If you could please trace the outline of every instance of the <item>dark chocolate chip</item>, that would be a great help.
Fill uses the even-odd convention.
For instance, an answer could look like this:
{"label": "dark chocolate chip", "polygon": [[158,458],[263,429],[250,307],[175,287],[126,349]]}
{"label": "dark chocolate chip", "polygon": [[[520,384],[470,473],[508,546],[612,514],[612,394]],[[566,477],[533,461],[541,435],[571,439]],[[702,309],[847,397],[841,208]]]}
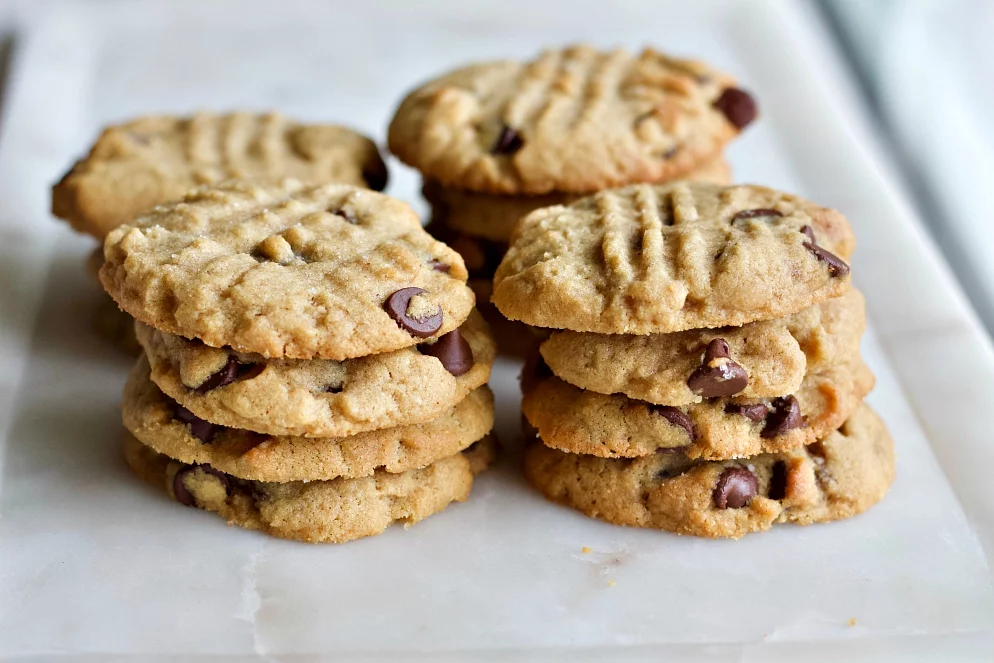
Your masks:
{"label": "dark chocolate chip", "polygon": [[230,355],[225,365],[196,388],[195,392],[204,393],[228,385],[236,381],[250,379],[259,375],[265,368],[265,364],[241,364],[234,355]]}
{"label": "dark chocolate chip", "polygon": [[458,328],[438,338],[435,343],[422,345],[418,347],[422,354],[433,356],[440,360],[443,367],[454,376],[460,376],[469,371],[474,365],[472,350],[469,344],[461,335]]}
{"label": "dark chocolate chip", "polygon": [[367,163],[362,171],[362,178],[370,189],[377,191],[382,191],[386,188],[388,181],[388,173],[386,165],[379,157]]}
{"label": "dark chocolate chip", "polygon": [[407,311],[410,300],[415,296],[426,292],[423,288],[407,287],[399,290],[391,294],[384,304],[384,308],[390,317],[395,320],[400,327],[412,335],[419,337],[428,337],[433,335],[441,328],[443,320],[443,314],[440,308],[437,312],[420,319],[408,315]]}
{"label": "dark chocolate chip", "polygon": [[775,500],[782,500],[786,496],[787,480],[787,467],[785,462],[781,460],[776,462],[772,468],[769,487],[767,493],[769,498]]}
{"label": "dark chocolate chip", "polygon": [[706,398],[724,397],[734,395],[747,387],[749,379],[746,370],[730,358],[728,343],[722,337],[711,340],[705,350],[702,365],[691,374],[687,381],[688,386],[693,392]]}
{"label": "dark chocolate chip", "polygon": [[230,495],[232,487],[229,477],[225,474],[206,464],[200,464],[198,465],[189,465],[181,469],[174,475],[173,484],[173,491],[176,498],[182,505],[193,507],[197,506],[196,499],[187,488],[184,482],[186,477],[198,469],[217,478],[222,484],[227,494]]}
{"label": "dark chocolate chip", "polygon": [[772,409],[766,418],[766,422],[760,436],[764,438],[773,438],[781,435],[793,429],[800,428],[806,424],[801,413],[799,403],[794,395],[776,398],[772,403]]}
{"label": "dark chocolate chip", "polygon": [[769,412],[769,408],[763,403],[742,404],[730,403],[725,406],[724,410],[726,414],[737,414],[743,416],[752,421],[757,423],[763,420]]}
{"label": "dark chocolate chip", "polygon": [[175,411],[175,418],[179,421],[189,426],[191,434],[203,443],[210,443],[217,432],[223,429],[223,427],[213,423],[203,420],[184,407],[177,404]]}
{"label": "dark chocolate chip", "polygon": [[758,114],[756,103],[750,94],[738,88],[726,88],[713,104],[714,107],[724,114],[731,124],[740,130],[754,121]]}
{"label": "dark chocolate chip", "polygon": [[816,239],[812,227],[809,225],[804,225],[799,231],[806,236],[812,243],[816,243]]}
{"label": "dark chocolate chip", "polygon": [[738,220],[749,219],[759,217],[783,217],[782,213],[775,209],[767,208],[754,208],[756,209],[751,209],[739,211],[732,217],[731,222],[733,223]]}
{"label": "dark chocolate chip", "polygon": [[427,264],[435,271],[446,273],[450,272],[451,266],[436,259],[430,259]]}
{"label": "dark chocolate chip", "polygon": [[358,225],[358,220],[352,212],[350,211],[337,208],[332,208],[327,211],[333,214],[338,216],[346,220],[350,224],[354,225]]}
{"label": "dark chocolate chip", "polygon": [[651,405],[650,410],[666,419],[671,424],[683,428],[687,433],[689,437],[692,441],[696,439],[696,430],[693,422],[687,414],[675,407],[662,405]]}
{"label": "dark chocolate chip", "polygon": [[821,247],[813,242],[804,242],[803,246],[819,260],[827,265],[830,276],[835,277],[844,276],[850,272],[850,268],[842,259]]}
{"label": "dark chocolate chip", "polygon": [[333,385],[325,387],[323,391],[327,393],[335,394],[340,393],[344,390],[344,385]]}
{"label": "dark chocolate chip", "polygon": [[516,130],[507,125],[503,125],[500,133],[490,152],[495,155],[509,155],[514,153],[521,149],[524,145],[523,140]]}
{"label": "dark chocolate chip", "polygon": [[753,497],[757,494],[758,483],[754,474],[745,467],[733,466],[725,469],[719,477],[712,494],[713,503],[717,509],[740,508],[748,505]]}

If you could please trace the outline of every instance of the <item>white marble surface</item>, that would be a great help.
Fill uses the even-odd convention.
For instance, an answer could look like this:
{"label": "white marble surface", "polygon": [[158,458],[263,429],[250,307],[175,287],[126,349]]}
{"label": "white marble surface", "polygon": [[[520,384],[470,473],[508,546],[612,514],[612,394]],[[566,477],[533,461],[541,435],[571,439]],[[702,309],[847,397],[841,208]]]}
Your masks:
{"label": "white marble surface", "polygon": [[[798,4],[625,2],[612,5],[517,1],[494,4],[426,2],[307,6],[303,3],[69,3],[35,28],[19,53],[0,145],[0,504],[0,660],[321,660],[656,660],[665,655],[691,660],[877,660],[885,656],[925,660],[981,660],[994,649],[994,590],[990,565],[994,541],[994,500],[988,478],[994,459],[985,417],[994,400],[994,353],[956,284],[891,177],[891,170],[817,28]],[[864,348],[880,382],[871,398],[896,437],[900,474],[884,503],[850,522],[807,528],[785,527],[737,542],[700,540],[612,527],[546,503],[525,485],[517,470],[515,365],[502,363],[495,374],[500,429],[512,448],[498,468],[480,480],[471,500],[413,528],[338,547],[294,544],[223,526],[214,516],[179,507],[129,476],[119,458],[117,401],[127,363],[92,336],[85,316],[98,292],[81,274],[80,262],[91,246],[47,218],[47,187],[104,122],[146,111],[275,106],[302,118],[343,120],[379,137],[401,92],[419,79],[464,59],[529,54],[541,45],[581,39],[605,45],[653,43],[703,57],[736,73],[762,100],[764,119],[731,149],[738,178],[788,188],[846,211],[860,236],[853,270],[868,299],[873,327]],[[396,167],[389,191],[417,202],[416,177]]]}

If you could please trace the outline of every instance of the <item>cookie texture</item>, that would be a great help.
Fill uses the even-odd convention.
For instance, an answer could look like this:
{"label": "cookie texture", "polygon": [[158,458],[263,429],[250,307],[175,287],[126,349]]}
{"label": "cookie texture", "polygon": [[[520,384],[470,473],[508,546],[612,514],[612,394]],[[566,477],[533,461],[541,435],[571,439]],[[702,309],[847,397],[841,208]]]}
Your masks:
{"label": "cookie texture", "polygon": [[607,395],[575,387],[553,376],[533,378],[524,382],[523,413],[544,444],[567,452],[605,457],[640,457],[662,452],[678,452],[690,458],[719,459],[742,458],[762,453],[787,450],[809,444],[842,425],[874,385],[874,376],[857,356],[820,372],[806,375],[799,389],[787,398],[767,399],[713,398],[679,407],[656,405],[617,394]]}
{"label": "cookie texture", "polygon": [[[789,395],[799,391],[806,374],[821,372],[856,355],[865,326],[865,304],[862,294],[854,289],[840,297],[828,300],[786,318],[749,323],[741,327],[692,330],[667,334],[637,335],[614,335],[556,331],[539,347],[542,357],[555,376],[578,387],[604,394],[619,394],[661,405],[680,406],[700,402],[713,394],[723,371],[737,366],[745,372],[746,381],[732,387],[737,398],[758,399]],[[729,356],[723,367],[707,360],[707,348],[715,340],[726,343]]]}
{"label": "cookie texture", "polygon": [[480,387],[436,418],[422,424],[411,424],[344,437],[270,436],[214,424],[192,417],[151,382],[148,361],[141,357],[126,382],[122,408],[124,426],[142,443],[167,456],[188,464],[207,464],[222,472],[244,479],[279,482],[364,477],[379,471],[397,473],[425,466],[439,459],[459,452],[485,436],[493,428],[493,397],[487,387]]}
{"label": "cookie texture", "polygon": [[69,222],[76,229],[103,239],[110,231],[161,204],[180,200],[189,189],[235,178],[274,182],[290,177],[314,183],[337,182],[383,190],[387,179],[387,170],[373,141],[341,126],[300,124],[274,113],[260,114],[240,113],[222,114],[200,113],[191,117],[147,116],[105,129],[87,156],[79,161],[52,189],[52,214]]}
{"label": "cookie texture", "polygon": [[[747,94],[736,88],[733,79],[701,63],[672,58],[648,48],[636,56],[624,51],[599,51],[587,45],[547,50],[530,62],[503,61],[475,64],[445,74],[412,91],[402,102],[389,126],[389,149],[400,159],[446,187],[498,194],[537,195],[553,192],[590,192],[637,181],[652,182],[675,179],[716,158],[725,144],[756,116],[755,104]],[[738,96],[739,106],[733,109],[726,103],[731,96]]]}
{"label": "cookie texture", "polygon": [[339,360],[409,347],[446,334],[462,324],[472,309],[475,297],[465,283],[467,275],[461,256],[425,233],[415,212],[405,203],[366,189],[345,185],[306,185],[293,181],[267,186],[235,181],[189,193],[182,202],[161,207],[108,234],[100,277],[105,288],[125,311],[154,328],[185,337],[196,337],[208,345],[275,358]]}
{"label": "cookie texture", "polygon": [[206,465],[188,465],[171,459],[144,445],[131,435],[126,433],[124,440],[125,457],[133,472],[141,478],[164,489],[171,499],[216,513],[233,525],[261,531],[274,536],[308,542],[344,542],[382,533],[391,523],[400,522],[408,526],[442,510],[451,503],[464,501],[470,493],[474,475],[484,470],[496,455],[496,441],[489,436],[465,451],[439,460],[425,467],[396,474],[379,471],[368,477],[320,481],[275,483],[237,479]]}
{"label": "cookie texture", "polygon": [[778,523],[809,524],[843,519],[859,514],[882,499],[893,481],[895,466],[893,443],[884,425],[869,407],[862,404],[842,427],[816,443],[786,452],[762,455],[740,461],[708,462],[697,461],[680,455],[657,454],[632,460],[603,458],[565,453],[534,442],[525,452],[525,472],[528,479],[546,498],[613,524],[660,529],[693,536],[738,538],[749,533],[763,531]]}
{"label": "cookie texture", "polygon": [[701,183],[680,182],[667,185],[640,185],[598,193],[565,206],[540,209],[526,216],[518,225],[510,247],[495,274],[493,302],[506,317],[536,326],[612,334],[649,334],[734,325],[786,316],[847,291],[851,285],[846,261],[855,247],[848,221],[839,213],[792,195],[757,186],[723,186]]}
{"label": "cookie texture", "polygon": [[[586,195],[582,193],[570,193],[552,192],[547,194],[530,196],[494,195],[462,189],[446,188],[433,181],[426,181],[422,189],[423,195],[431,206],[431,220],[445,225],[453,231],[507,245],[518,221],[534,210],[555,205],[565,205]],[[731,169],[725,158],[719,157],[683,175],[682,179],[723,184],[731,183]]]}
{"label": "cookie texture", "polygon": [[437,357],[427,354],[430,344],[340,361],[273,359],[207,346],[200,342],[168,334],[138,323],[138,337],[151,363],[151,378],[165,393],[199,417],[221,425],[275,435],[346,436],[365,431],[427,421],[447,410],[488,381],[496,350],[495,343],[479,313],[474,312],[454,333],[468,344],[472,364],[456,376]]}

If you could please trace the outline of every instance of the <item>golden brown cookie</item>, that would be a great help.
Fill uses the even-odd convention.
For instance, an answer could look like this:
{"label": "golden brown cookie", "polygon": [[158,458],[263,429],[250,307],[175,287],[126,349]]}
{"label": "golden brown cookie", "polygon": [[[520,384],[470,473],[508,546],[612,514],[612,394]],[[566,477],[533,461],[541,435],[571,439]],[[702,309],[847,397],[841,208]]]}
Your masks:
{"label": "golden brown cookie", "polygon": [[753,321],[783,317],[846,292],[850,286],[849,267],[845,264],[855,245],[847,220],[839,213],[788,194],[757,186],[724,186],[679,182],[667,185],[640,185],[602,192],[567,205],[540,209],[526,216],[517,227],[509,249],[495,274],[493,302],[505,316],[534,326],[611,334],[648,334],[745,324]]}
{"label": "golden brown cookie", "polygon": [[372,476],[377,471],[397,473],[422,467],[442,458],[458,453],[485,436],[493,428],[493,397],[487,387],[480,387],[436,418],[421,424],[411,424],[338,438],[326,437],[272,436],[221,426],[202,419],[163,394],[150,379],[148,362],[143,356],[138,361],[125,386],[122,410],[124,425],[139,441],[158,452],[187,464],[207,464],[222,472],[244,479],[279,482]]}
{"label": "golden brown cookie", "polygon": [[105,263],[100,272],[102,284],[124,310],[148,325],[176,335],[198,338],[208,345],[275,358],[339,360],[405,348],[437,338],[462,325],[472,309],[475,297],[465,283],[467,272],[458,254],[425,233],[415,212],[403,202],[369,190],[345,185],[311,186],[289,181],[272,187],[234,181],[189,193],[182,202],[163,206],[110,233],[105,244]]}
{"label": "golden brown cookie", "polygon": [[261,114],[239,113],[223,114],[201,113],[185,118],[166,116],[143,117],[105,129],[87,156],[78,162],[52,189],[52,214],[69,222],[76,229],[103,239],[111,230],[160,204],[180,200],[189,189],[233,178],[275,182],[290,177],[316,184],[334,182],[384,189],[388,172],[373,141],[341,126],[299,124],[274,113]]}
{"label": "golden brown cookie", "polygon": [[403,161],[444,186],[496,194],[539,195],[551,192],[589,192],[636,182],[653,182],[676,179],[717,157],[725,145],[758,115],[754,101],[726,75],[698,62],[671,58],[648,48],[636,56],[621,50],[602,51],[583,45],[547,50],[530,62],[502,61],[470,65],[439,77],[411,92],[402,102],[389,126],[389,149]]}
{"label": "golden brown cookie", "polygon": [[340,543],[379,534],[395,521],[409,526],[444,509],[451,503],[465,501],[470,493],[474,476],[486,468],[496,455],[496,441],[491,435],[464,451],[437,461],[425,467],[396,474],[378,471],[371,476],[359,478],[277,483],[242,480],[223,473],[207,465],[188,465],[171,459],[142,444],[130,434],[124,434],[124,455],[133,472],[141,478],[164,489],[171,498],[183,504],[214,512],[227,520],[228,524],[261,531],[277,537],[315,543],[324,542]]}
{"label": "golden brown cookie", "polygon": [[636,336],[557,331],[542,343],[540,350],[544,361],[556,376],[578,387],[604,394],[619,394],[661,405],[681,406],[718,396],[735,396],[741,399],[759,399],[786,396],[798,391],[806,374],[820,372],[857,354],[865,325],[865,304],[861,293],[853,289],[841,297],[828,300],[786,318],[749,323],[741,327],[692,330],[667,334]]}
{"label": "golden brown cookie", "polygon": [[895,463],[893,443],[881,419],[867,406],[862,404],[839,430],[810,445],[782,453],[766,454],[736,461],[710,462],[697,461],[678,454],[657,454],[636,459],[609,459],[566,453],[533,442],[525,452],[525,472],[528,479],[546,498],[613,524],[660,529],[693,536],[738,538],[748,533],[763,531],[778,523],[809,524],[843,519],[859,514],[882,499],[894,479]]}

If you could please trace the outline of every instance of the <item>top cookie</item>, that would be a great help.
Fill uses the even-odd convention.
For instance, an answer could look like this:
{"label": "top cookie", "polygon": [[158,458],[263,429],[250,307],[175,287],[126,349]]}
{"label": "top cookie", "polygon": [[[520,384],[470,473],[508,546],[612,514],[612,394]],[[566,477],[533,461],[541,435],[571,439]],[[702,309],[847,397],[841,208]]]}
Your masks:
{"label": "top cookie", "polygon": [[734,87],[732,78],[695,61],[673,59],[648,48],[636,56],[620,50],[604,52],[582,45],[545,51],[531,62],[504,61],[476,64],[450,72],[411,92],[402,102],[389,128],[389,148],[398,158],[445,186],[499,194],[544,194],[552,191],[587,192],[639,182],[655,182],[674,179],[716,157],[725,144],[756,117],[756,105],[748,94]]}
{"label": "top cookie", "polygon": [[306,186],[294,181],[266,186],[235,181],[189,193],[183,202],[161,207],[110,233],[105,243],[105,263],[100,272],[102,284],[123,309],[141,321],[166,332],[200,340],[214,347],[230,346],[238,352],[255,352],[267,358],[319,358],[339,360],[396,350],[440,336],[460,326],[473,308],[474,295],[465,284],[467,273],[461,256],[425,233],[415,212],[405,203],[372,191],[345,185]]}
{"label": "top cookie", "polygon": [[374,142],[342,126],[299,124],[273,113],[263,114],[236,113],[224,115],[201,113],[188,118],[164,116],[145,117],[105,129],[89,153],[53,187],[52,214],[69,222],[75,229],[103,239],[112,229],[161,204],[177,201],[191,188],[234,178],[276,182],[289,177],[315,183],[339,182],[383,190],[388,173]]}
{"label": "top cookie", "polygon": [[495,274],[493,302],[505,317],[535,326],[612,334],[648,334],[745,324],[753,321],[785,317],[850,289],[847,261],[855,244],[849,224],[841,214],[792,195],[757,186],[724,186],[702,183],[678,182],[666,185],[641,185],[601,192],[570,204],[536,210],[519,222],[508,251]]}

